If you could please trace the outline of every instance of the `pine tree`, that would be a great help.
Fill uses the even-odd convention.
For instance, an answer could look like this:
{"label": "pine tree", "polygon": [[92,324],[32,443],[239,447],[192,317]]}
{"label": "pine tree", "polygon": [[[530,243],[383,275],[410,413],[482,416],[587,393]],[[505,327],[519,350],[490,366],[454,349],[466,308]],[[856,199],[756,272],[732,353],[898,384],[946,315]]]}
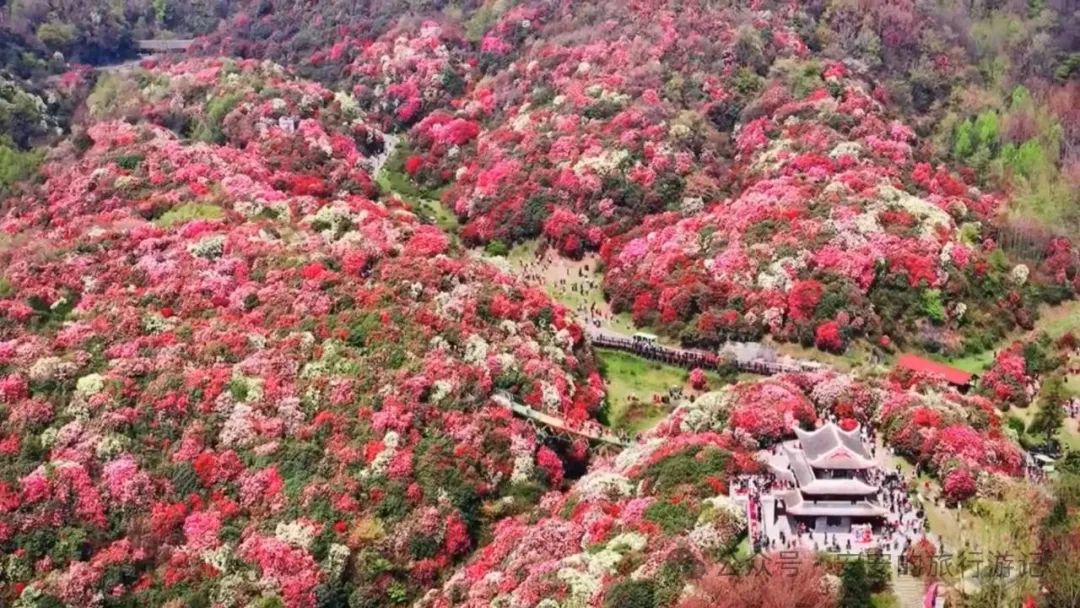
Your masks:
{"label": "pine tree", "polygon": [[1056,375],[1047,379],[1042,388],[1038,409],[1028,427],[1028,432],[1043,436],[1047,442],[1051,441],[1063,424],[1065,417],[1064,405],[1068,398],[1068,394],[1062,376]]}

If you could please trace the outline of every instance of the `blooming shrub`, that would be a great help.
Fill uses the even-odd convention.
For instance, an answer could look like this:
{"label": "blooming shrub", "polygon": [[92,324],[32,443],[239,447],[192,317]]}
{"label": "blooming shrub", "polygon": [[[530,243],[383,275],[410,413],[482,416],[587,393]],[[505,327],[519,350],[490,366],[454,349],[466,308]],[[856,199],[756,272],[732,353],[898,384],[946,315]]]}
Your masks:
{"label": "blooming shrub", "polygon": [[956,504],[975,495],[977,489],[975,479],[967,469],[958,468],[952,470],[945,476],[943,484],[943,491],[947,501],[952,504]]}

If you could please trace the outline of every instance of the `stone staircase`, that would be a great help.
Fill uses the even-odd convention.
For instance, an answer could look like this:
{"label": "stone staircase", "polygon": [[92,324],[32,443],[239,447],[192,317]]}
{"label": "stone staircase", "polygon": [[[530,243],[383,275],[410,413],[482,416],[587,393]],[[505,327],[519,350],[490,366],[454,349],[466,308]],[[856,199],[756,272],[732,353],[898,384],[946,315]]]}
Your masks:
{"label": "stone staircase", "polygon": [[908,575],[895,574],[892,583],[893,592],[899,599],[899,608],[923,608],[923,604],[926,587],[921,579]]}

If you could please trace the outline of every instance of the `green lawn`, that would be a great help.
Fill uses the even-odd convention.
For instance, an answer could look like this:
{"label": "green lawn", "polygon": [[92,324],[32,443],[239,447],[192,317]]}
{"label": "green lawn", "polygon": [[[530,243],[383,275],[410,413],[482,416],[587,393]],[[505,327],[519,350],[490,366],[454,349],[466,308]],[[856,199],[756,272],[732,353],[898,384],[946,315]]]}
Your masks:
{"label": "green lawn", "polygon": [[994,351],[991,350],[976,354],[952,359],[945,359],[944,362],[955,367],[974,374],[981,374],[994,361]]}
{"label": "green lawn", "polygon": [[[1059,431],[1057,437],[1061,442],[1063,446],[1071,450],[1075,450],[1080,451],[1080,434],[1069,427],[1067,421],[1065,426]],[[1034,403],[1025,408],[1013,407],[1005,413],[1005,417],[1013,416],[1023,421],[1025,426],[1029,425],[1034,415],[1038,408],[1038,404]],[[1070,381],[1075,384],[1078,377],[1074,375],[1069,377]]]}
{"label": "green lawn", "polygon": [[871,598],[871,604],[872,608],[899,608],[900,605],[899,600],[895,594],[891,591],[883,591],[885,592],[874,594]]}
{"label": "green lawn", "polygon": [[[607,386],[608,416],[612,427],[636,432],[650,428],[666,415],[667,411],[663,406],[653,406],[652,394],[666,394],[669,389],[676,386],[681,387],[687,383],[688,370],[656,362],[622,352],[598,349],[596,353],[599,359]],[[632,404],[631,397],[636,397],[642,405]]]}
{"label": "green lawn", "polygon": [[[1080,300],[1073,300],[1054,306],[1043,306],[1040,310],[1040,315],[1031,332],[1014,332],[1008,336],[996,347],[980,353],[953,358],[938,358],[946,363],[972,373],[981,374],[992,362],[994,358],[994,353],[997,349],[1023,337],[1025,333],[1045,332],[1054,339],[1058,338],[1067,332],[1080,330]],[[1071,376],[1072,386],[1080,388],[1080,381]]]}
{"label": "green lawn", "polygon": [[1035,324],[1035,331],[1044,331],[1052,337],[1057,338],[1070,331],[1080,331],[1080,300],[1072,300],[1053,307],[1048,306],[1041,308],[1040,317]]}
{"label": "green lawn", "polygon": [[216,220],[224,217],[224,212],[221,207],[213,204],[192,202],[183,204],[173,208],[163,214],[154,221],[155,224],[163,228],[167,228],[194,220],[199,219]]}
{"label": "green lawn", "polygon": [[[689,370],[656,362],[624,352],[602,349],[596,349],[607,388],[609,422],[613,428],[636,432],[648,430],[665,416],[671,406],[663,405],[653,405],[652,398],[654,394],[666,395],[671,387],[682,387],[686,392],[690,390],[687,384]],[[709,389],[717,389],[726,382],[713,372],[706,372]],[[631,401],[630,396],[637,397],[637,404]]]}
{"label": "green lawn", "polygon": [[408,203],[414,212],[424,221],[435,225],[451,235],[458,229],[458,220],[453,211],[443,204],[440,199],[441,190],[430,191],[418,187],[400,167],[407,152],[406,146],[401,146],[393,157],[389,159],[375,178],[376,185],[384,192],[391,193]]}

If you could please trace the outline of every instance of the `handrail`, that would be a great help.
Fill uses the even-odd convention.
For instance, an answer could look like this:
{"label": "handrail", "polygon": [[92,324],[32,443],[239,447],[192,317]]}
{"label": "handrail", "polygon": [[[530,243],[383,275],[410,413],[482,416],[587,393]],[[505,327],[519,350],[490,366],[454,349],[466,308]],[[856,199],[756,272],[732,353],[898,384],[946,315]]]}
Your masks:
{"label": "handrail", "polygon": [[617,446],[624,447],[630,444],[610,433],[594,432],[584,429],[571,427],[562,418],[536,410],[513,400],[509,395],[501,393],[493,396],[492,399],[510,410],[515,414],[556,430],[585,438],[590,440]]}
{"label": "handrail", "polygon": [[589,333],[590,342],[595,346],[625,351],[643,357],[686,368],[718,369],[725,364],[730,364],[740,371],[764,375],[805,371],[816,366],[816,362],[806,361],[793,364],[778,361],[758,360],[744,361],[729,359],[713,353],[672,347],[650,342],[644,342],[620,335],[599,331],[593,331]]}

